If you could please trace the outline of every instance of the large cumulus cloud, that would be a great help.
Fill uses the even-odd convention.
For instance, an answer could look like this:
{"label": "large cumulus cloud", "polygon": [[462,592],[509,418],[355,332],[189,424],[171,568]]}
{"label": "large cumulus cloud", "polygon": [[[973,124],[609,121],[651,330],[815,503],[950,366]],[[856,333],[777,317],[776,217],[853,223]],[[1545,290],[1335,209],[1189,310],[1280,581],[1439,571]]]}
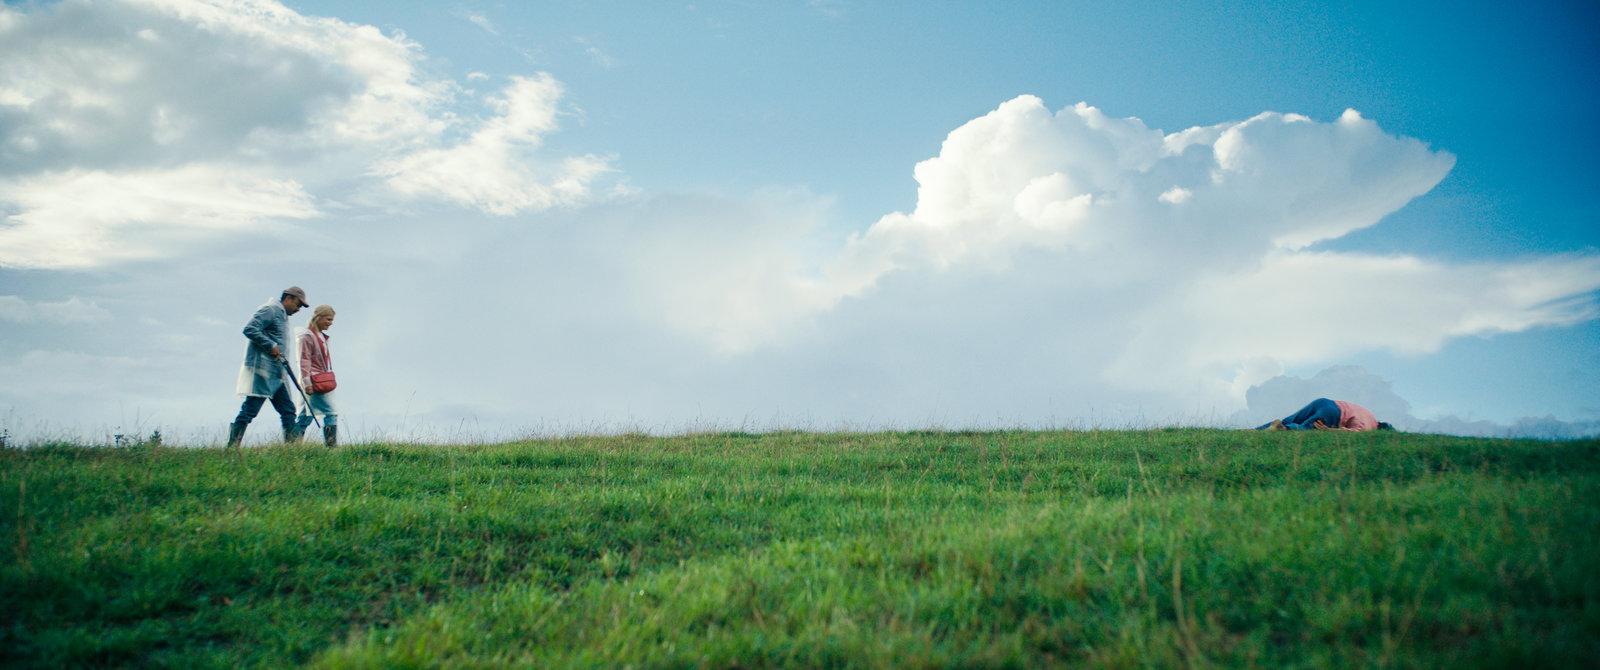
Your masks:
{"label": "large cumulus cloud", "polygon": [[[1455,158],[1412,139],[1390,136],[1352,110],[1333,123],[1318,123],[1301,116],[1265,113],[1249,120],[1164,134],[1134,118],[1112,118],[1084,103],[1051,113],[1037,97],[1021,96],[949,133],[939,155],[915,166],[919,197],[914,211],[891,213],[847,241],[833,259],[812,270],[827,285],[809,289],[797,308],[809,311],[867,295],[881,280],[897,272],[941,271],[957,266],[1004,272],[1022,252],[1044,252],[1056,259],[1056,272],[1084,288],[1126,290],[1131,307],[1175,294],[1174,281],[1246,274],[1311,244],[1372,225],[1436,184],[1450,170]],[[736,351],[758,343],[713,321],[705,327],[727,347]]]}
{"label": "large cumulus cloud", "polygon": [[[664,321],[738,356],[789,346],[798,335],[849,329],[870,318],[909,344],[931,339],[921,326],[962,321],[961,308],[980,310],[988,324],[962,323],[962,331],[987,331],[990,325],[1059,345],[1034,360],[1059,375],[1056,388],[1077,388],[1074,398],[1139,398],[1157,412],[1225,412],[1244,406],[1246,389],[1282,372],[1285,365],[1335,361],[1365,351],[1431,353],[1453,338],[1572,324],[1594,318],[1600,256],[1580,255],[1454,265],[1417,256],[1334,252],[1317,245],[1373,225],[1440,182],[1455,159],[1412,138],[1396,137],[1353,110],[1328,123],[1270,111],[1242,121],[1164,133],[1133,118],[1113,118],[1083,103],[1052,113],[1038,97],[1021,96],[949,133],[939,155],[915,166],[919,198],[911,213],[893,212],[847,240],[825,261],[791,254],[757,263],[808,224],[774,229],[767,254],[751,254],[747,243],[701,251],[695,264],[643,258],[639,291],[678,306]],[[963,354],[930,345],[922,360],[938,356]],[[898,323],[881,323],[871,312],[898,314]]]}
{"label": "large cumulus cloud", "polygon": [[1410,139],[1390,136],[1352,110],[1333,123],[1317,123],[1298,115],[1264,113],[1252,119],[1165,135],[1134,118],[1112,118],[1083,103],[1052,114],[1038,98],[1024,95],[951,132],[938,156],[917,165],[918,202],[911,214],[889,214],[851,243],[830,270],[849,294],[858,294],[886,272],[909,267],[945,267],[956,262],[1002,266],[1016,250],[1029,247],[1053,248],[1072,260],[1064,270],[1138,282],[1154,268],[1182,267],[1188,273],[1246,267],[1274,249],[1295,249],[1369,226],[1435,185],[1450,170],[1455,158]]}

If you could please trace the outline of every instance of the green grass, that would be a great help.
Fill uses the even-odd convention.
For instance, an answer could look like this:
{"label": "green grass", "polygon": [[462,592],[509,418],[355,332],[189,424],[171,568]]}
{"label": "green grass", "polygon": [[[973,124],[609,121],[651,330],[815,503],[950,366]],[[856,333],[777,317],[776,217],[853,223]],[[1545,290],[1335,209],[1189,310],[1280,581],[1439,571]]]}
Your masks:
{"label": "green grass", "polygon": [[711,435],[586,437],[466,447],[384,445],[272,447],[232,454],[220,449],[50,447],[0,451],[0,665],[23,667],[757,667],[1578,667],[1600,657],[1600,440],[1542,443],[1377,433],[1164,430],[1150,431]]}

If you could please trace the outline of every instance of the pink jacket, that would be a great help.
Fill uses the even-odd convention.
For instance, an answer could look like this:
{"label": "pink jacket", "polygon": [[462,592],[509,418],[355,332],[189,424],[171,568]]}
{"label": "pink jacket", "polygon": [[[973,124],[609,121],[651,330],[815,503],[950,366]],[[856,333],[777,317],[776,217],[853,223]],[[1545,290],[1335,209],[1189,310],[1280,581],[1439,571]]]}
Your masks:
{"label": "pink jacket", "polygon": [[316,331],[308,330],[300,338],[298,345],[300,357],[299,370],[303,387],[309,391],[312,375],[331,370],[331,354],[327,345],[327,335]]}
{"label": "pink jacket", "polygon": [[1339,400],[1333,401],[1338,405],[1341,415],[1339,429],[1352,431],[1375,430],[1378,426],[1378,422],[1373,413],[1360,405]]}

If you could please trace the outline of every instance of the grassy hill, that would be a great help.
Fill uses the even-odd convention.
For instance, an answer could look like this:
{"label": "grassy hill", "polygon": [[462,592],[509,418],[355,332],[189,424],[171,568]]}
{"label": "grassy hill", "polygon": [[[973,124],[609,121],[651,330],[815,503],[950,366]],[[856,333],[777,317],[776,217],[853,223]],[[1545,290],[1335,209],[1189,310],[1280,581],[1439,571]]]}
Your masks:
{"label": "grassy hill", "polygon": [[51,447],[0,451],[0,666],[330,667],[820,667],[1142,667],[1576,667],[1600,660],[1600,440],[1542,443],[1377,433],[1164,430],[1147,431],[824,434],[801,433],[586,437],[459,448],[373,444],[342,447],[283,446],[232,453],[217,449]]}

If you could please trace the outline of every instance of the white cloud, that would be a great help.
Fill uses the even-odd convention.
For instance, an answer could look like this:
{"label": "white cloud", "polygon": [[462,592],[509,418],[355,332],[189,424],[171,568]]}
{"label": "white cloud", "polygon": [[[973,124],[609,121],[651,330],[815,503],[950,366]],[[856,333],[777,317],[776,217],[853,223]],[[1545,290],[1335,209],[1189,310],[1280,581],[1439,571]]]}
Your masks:
{"label": "white cloud", "polygon": [[463,15],[465,19],[492,35],[498,35],[499,33],[495,26],[487,16],[480,12],[465,12]]}
{"label": "white cloud", "polygon": [[82,268],[113,260],[142,260],[171,256],[186,250],[184,244],[192,234],[248,230],[279,219],[307,219],[319,214],[311,198],[298,183],[254,174],[250,168],[194,164],[170,170],[114,173],[78,170],[0,181],[0,201],[14,203],[22,212],[4,218],[5,227],[0,227],[0,265],[27,268]]}
{"label": "white cloud", "polygon": [[[305,218],[324,206],[384,209],[395,205],[391,183],[403,195],[442,199],[501,213],[533,211],[584,200],[594,180],[611,168],[595,156],[548,156],[536,151],[543,136],[555,129],[561,86],[547,74],[516,78],[504,91],[482,99],[449,80],[430,78],[421,67],[422,49],[401,34],[385,34],[373,27],[299,14],[272,0],[66,0],[22,10],[0,5],[0,142],[0,209],[9,227],[0,243],[0,264],[18,267],[75,268],[180,253],[194,243],[217,238],[220,230],[252,229]],[[482,103],[492,111],[482,121],[463,120]],[[182,194],[162,187],[178,185],[193,189]]]}
{"label": "white cloud", "polygon": [[616,63],[615,59],[607,52],[587,39],[582,37],[575,37],[571,40],[579,46],[582,47],[584,52],[595,65],[604,68],[610,68],[615,67]]}
{"label": "white cloud", "polygon": [[1244,122],[1190,130],[1166,136],[1135,119],[1113,119],[1083,103],[1051,115],[1036,97],[1022,96],[950,133],[939,156],[917,165],[918,203],[913,213],[888,215],[850,245],[831,269],[847,293],[855,295],[894,269],[917,266],[944,267],[963,261],[1002,267],[1013,254],[1025,248],[1053,249],[1074,260],[1073,266],[1106,264],[1095,270],[1129,275],[1178,265],[1192,271],[1246,267],[1274,248],[1295,248],[1367,227],[1432,187],[1447,173],[1455,160],[1414,140],[1390,137],[1352,111],[1333,124],[1318,124],[1296,115],[1263,114]]}
{"label": "white cloud", "polygon": [[813,244],[829,203],[805,192],[770,190],[739,203],[710,197],[663,197],[615,210],[604,221],[590,220],[591,247],[604,250],[616,260],[594,259],[632,283],[627,298],[646,319],[701,337],[727,352],[746,352],[772,342],[797,336],[814,315],[837,302],[837,294],[804,263],[804,249]]}
{"label": "white cloud", "polygon": [[1524,331],[1533,327],[1570,325],[1595,318],[1597,309],[1589,293],[1600,287],[1600,256],[1561,256],[1530,262],[1452,266],[1408,256],[1385,257],[1344,253],[1277,251],[1264,256],[1256,270],[1192,276],[1134,314],[1139,333],[1105,371],[1109,379],[1125,385],[1164,384],[1164,377],[1175,372],[1212,377],[1235,388],[1263,381],[1258,372],[1240,369],[1241,363],[1260,356],[1289,365],[1330,361],[1372,350],[1414,354],[1433,353],[1454,337]]}
{"label": "white cloud", "polygon": [[407,142],[442,130],[447,123],[433,114],[452,92],[450,83],[419,81],[413,64],[419,57],[416,46],[397,36],[385,36],[372,27],[301,16],[272,1],[208,2],[185,0],[67,0],[26,13],[6,7],[0,30],[0,54],[8,65],[0,74],[0,89],[26,103],[10,106],[0,140],[4,169],[11,174],[75,168],[91,169],[167,165],[175,161],[271,156],[332,143]]}
{"label": "white cloud", "polygon": [[0,296],[0,320],[24,324],[38,323],[64,325],[81,325],[103,323],[111,320],[111,314],[93,302],[74,297],[58,302],[30,302],[17,296]]}
{"label": "white cloud", "polygon": [[488,100],[497,115],[486,120],[466,141],[447,148],[422,150],[389,161],[376,171],[386,176],[391,187],[407,196],[433,196],[501,215],[579,203],[588,196],[591,182],[611,169],[605,160],[592,156],[567,158],[557,168],[541,173],[527,157],[556,126],[557,106],[563,87],[547,74],[532,78],[514,77],[501,96]]}
{"label": "white cloud", "polygon": [[[1448,264],[1419,258],[1319,251],[1306,246],[1370,226],[1435,185],[1452,167],[1454,158],[1412,139],[1390,136],[1352,110],[1329,124],[1294,115],[1265,113],[1245,121],[1164,134],[1133,118],[1114,119],[1083,103],[1051,114],[1036,97],[1022,96],[951,132],[938,156],[917,165],[918,201],[912,212],[888,214],[824,262],[781,253],[804,223],[751,227],[769,232],[770,251],[753,253],[748,239],[698,249],[672,281],[641,285],[638,290],[690,317],[666,322],[736,353],[793,345],[804,322],[837,328],[849,302],[902,313],[898,300],[916,300],[924,315],[957,309],[950,297],[995,280],[985,312],[1035,336],[1072,343],[1040,363],[1108,394],[1157,394],[1170,398],[1168,407],[1238,408],[1246,389],[1294,364],[1324,362],[1366,351],[1432,352],[1452,338],[1573,324],[1596,317],[1593,291],[1600,287],[1600,257],[1575,255],[1507,263]],[[901,325],[913,332],[924,319],[920,314]]]}

